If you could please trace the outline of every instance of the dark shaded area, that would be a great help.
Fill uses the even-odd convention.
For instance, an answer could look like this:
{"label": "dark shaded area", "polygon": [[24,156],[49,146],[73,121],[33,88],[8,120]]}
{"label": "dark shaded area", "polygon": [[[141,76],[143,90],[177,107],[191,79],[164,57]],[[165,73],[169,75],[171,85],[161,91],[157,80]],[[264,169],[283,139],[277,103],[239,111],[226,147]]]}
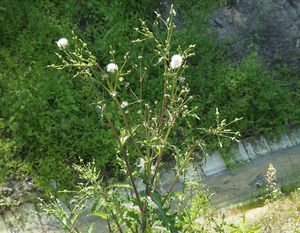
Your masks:
{"label": "dark shaded area", "polygon": [[264,57],[265,61],[274,65],[280,65],[285,64],[297,68],[299,74],[300,54],[300,2],[292,0],[240,0],[238,1],[229,1],[228,6],[221,8],[214,12],[212,19],[216,29],[220,43],[225,44],[234,61],[239,61],[246,57],[249,52],[255,47],[260,55]]}

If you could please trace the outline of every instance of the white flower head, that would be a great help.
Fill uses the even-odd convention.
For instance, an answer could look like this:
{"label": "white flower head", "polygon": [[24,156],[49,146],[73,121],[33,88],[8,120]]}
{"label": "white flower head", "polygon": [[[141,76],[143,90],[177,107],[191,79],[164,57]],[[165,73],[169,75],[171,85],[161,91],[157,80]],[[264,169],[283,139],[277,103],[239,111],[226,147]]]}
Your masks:
{"label": "white flower head", "polygon": [[127,107],[128,106],[128,102],[124,101],[121,103],[121,108],[123,108],[123,109]]}
{"label": "white flower head", "polygon": [[56,43],[59,48],[64,49],[68,44],[68,40],[66,38],[63,38],[59,39]]}
{"label": "white flower head", "polygon": [[107,72],[112,73],[116,73],[114,72],[118,71],[118,66],[114,63],[109,63],[107,66]]}
{"label": "white flower head", "polygon": [[185,77],[180,76],[179,78],[178,76],[178,80],[180,83],[184,83],[185,79]]}
{"label": "white flower head", "polygon": [[175,54],[177,55],[174,55],[172,56],[170,65],[171,69],[176,69],[180,67],[181,67],[182,63],[183,63],[183,59],[181,55]]}

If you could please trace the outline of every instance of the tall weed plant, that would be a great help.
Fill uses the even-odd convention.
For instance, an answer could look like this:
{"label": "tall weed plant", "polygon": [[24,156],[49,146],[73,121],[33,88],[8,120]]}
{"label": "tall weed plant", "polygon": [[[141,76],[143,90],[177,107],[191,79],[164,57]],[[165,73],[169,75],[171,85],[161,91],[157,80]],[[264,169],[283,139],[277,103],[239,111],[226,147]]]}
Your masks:
{"label": "tall weed plant", "polygon": [[[180,144],[172,144],[172,132],[179,119],[187,121],[191,118],[197,118],[194,109],[187,107],[192,98],[189,94],[188,77],[185,76],[189,58],[194,55],[193,50],[196,45],[190,45],[185,49],[180,46],[174,47],[172,42],[175,25],[173,20],[176,13],[172,5],[168,18],[164,19],[160,14],[156,12],[156,19],[152,25],[148,26],[146,22],[141,20],[141,27],[134,29],[141,36],[131,42],[136,43],[151,43],[155,57],[154,64],[144,63],[143,55],[131,57],[130,51],[126,53],[122,59],[117,59],[115,49],[110,49],[111,60],[106,62],[105,69],[100,65],[97,58],[89,50],[87,44],[75,36],[70,40],[62,38],[56,42],[60,50],[56,54],[62,62],[48,66],[58,70],[67,70],[73,73],[73,78],[84,80],[94,89],[93,102],[97,109],[115,137],[115,159],[120,167],[122,183],[108,182],[97,169],[93,162],[82,166],[75,165],[75,169],[79,172],[81,181],[78,186],[78,190],[71,202],[71,212],[65,211],[58,200],[54,198],[51,204],[44,203],[43,208],[48,214],[56,217],[67,232],[80,232],[77,221],[82,214],[87,211],[92,215],[106,219],[108,232],[203,232],[204,226],[198,226],[195,222],[207,208],[208,200],[199,185],[189,181],[184,182],[183,192],[173,192],[175,185],[184,174],[197,149],[202,149],[203,143],[201,139],[196,139],[188,135],[184,136]],[[162,81],[161,93],[154,102],[148,102],[145,97],[144,88],[146,78],[151,78],[151,70],[158,70],[159,77]],[[174,171],[175,175],[163,192],[159,191],[160,180],[164,178],[160,174],[166,154],[175,161]],[[226,137],[236,140],[237,133],[225,127],[239,120],[237,119],[227,124],[225,120],[220,121],[218,111],[216,129],[211,128],[207,130],[219,138]],[[132,84],[129,78],[135,72],[138,77],[134,82],[139,84],[136,90],[132,89]],[[87,209],[87,205],[92,202],[92,207]],[[138,186],[138,179],[143,184]],[[88,232],[93,231],[92,225]],[[129,61],[133,59],[133,66]],[[131,94],[124,95],[124,91]]]}

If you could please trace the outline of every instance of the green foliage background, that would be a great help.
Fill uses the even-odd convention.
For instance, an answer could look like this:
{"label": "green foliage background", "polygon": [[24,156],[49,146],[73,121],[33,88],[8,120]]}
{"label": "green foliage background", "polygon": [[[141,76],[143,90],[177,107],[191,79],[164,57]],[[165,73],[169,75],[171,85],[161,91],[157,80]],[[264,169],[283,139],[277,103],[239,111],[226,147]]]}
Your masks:
{"label": "green foliage background", "polygon": [[[71,38],[71,31],[83,39],[97,58],[100,65],[104,67],[109,61],[109,44],[117,51],[117,59],[127,51],[131,51],[131,58],[146,52],[149,63],[154,61],[148,46],[135,48],[130,41],[134,36],[132,29],[139,24],[139,18],[152,22],[153,12],[159,1],[144,0],[136,1],[107,1],[103,0],[77,1],[73,0],[57,1],[44,0],[40,1],[32,0],[21,1],[15,0],[2,0],[0,4],[0,89],[1,97],[0,101],[1,133],[1,160],[0,158],[1,174],[12,174],[15,169],[34,178],[36,183],[46,191],[50,190],[50,182],[55,181],[62,186],[72,186],[74,173],[70,165],[80,158],[87,160],[95,159],[98,166],[109,172],[114,166],[114,139],[92,103],[93,93],[80,78],[72,79],[70,74],[47,69],[46,66],[57,61],[54,53],[57,49],[55,41],[62,37]],[[225,49],[213,41],[214,33],[208,25],[208,14],[217,6],[226,4],[225,0],[215,1],[182,1],[178,0],[173,2],[185,26],[176,31],[174,37],[174,50],[177,45],[197,44],[196,55],[189,62],[190,67],[186,75],[194,97],[192,105],[197,106],[200,121],[195,123],[195,128],[213,125],[215,118],[215,108],[218,107],[223,117],[232,120],[237,117],[245,118],[236,126],[244,138],[251,135],[280,133],[285,127],[299,124],[299,81],[292,69],[284,65],[271,70],[263,64],[255,50],[241,63],[232,64]],[[155,94],[160,88],[161,81],[155,72],[147,78],[147,91],[150,103],[155,100]],[[206,137],[210,149],[215,148],[217,142],[212,138]]]}

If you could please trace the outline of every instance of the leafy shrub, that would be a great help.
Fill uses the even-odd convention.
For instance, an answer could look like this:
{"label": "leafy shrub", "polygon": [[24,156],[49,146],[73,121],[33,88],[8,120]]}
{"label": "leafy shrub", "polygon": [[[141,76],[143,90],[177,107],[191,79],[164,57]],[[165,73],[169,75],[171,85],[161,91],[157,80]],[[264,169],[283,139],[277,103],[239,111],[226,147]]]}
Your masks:
{"label": "leafy shrub", "polygon": [[[210,13],[218,6],[227,3],[224,1],[202,1],[199,3],[192,1],[188,3],[184,3],[177,1],[179,8],[179,12],[186,27],[177,31],[175,37],[178,44],[184,45],[186,41],[191,41],[197,45],[195,49],[195,55],[191,60],[190,68],[187,72],[187,77],[193,77],[189,79],[191,91],[194,97],[193,104],[198,107],[197,113],[200,118],[200,120],[194,124],[200,128],[206,125],[212,125],[214,122],[214,117],[216,106],[226,119],[233,119],[236,117],[244,117],[234,129],[239,131],[244,138],[250,136],[264,134],[277,135],[288,127],[298,125],[299,123],[299,95],[297,94],[300,86],[296,73],[292,71],[290,67],[277,67],[275,70],[267,66],[256,53],[255,49],[242,61],[233,64],[230,60],[229,54],[226,51],[226,45],[218,44],[214,39],[215,35],[210,23],[209,18]],[[216,149],[217,143],[214,138],[207,138],[210,149]],[[199,131],[194,131],[193,134],[199,134]],[[225,145],[229,146],[229,140]]]}
{"label": "leafy shrub", "polygon": [[[94,44],[94,48],[101,49],[109,47],[107,40],[103,39],[103,33],[111,28],[113,33],[109,36],[124,42],[123,44],[130,44],[127,38],[126,30],[128,30],[132,18],[136,19],[136,11],[129,16],[125,15],[132,4],[121,1],[116,1],[112,4],[105,2],[91,1],[77,5],[75,1],[60,2],[57,7],[50,1],[35,2],[37,1],[18,2],[4,1],[0,3],[4,14],[0,29],[2,36],[0,40],[4,46],[0,49],[1,66],[3,70],[0,78],[1,98],[1,115],[4,119],[5,125],[4,129],[8,137],[14,140],[16,148],[16,157],[25,164],[30,164],[34,171],[31,175],[36,178],[36,182],[46,189],[53,179],[60,185],[67,186],[72,185],[73,176],[70,165],[80,157],[86,160],[95,159],[98,166],[102,167],[107,165],[107,171],[115,164],[111,159],[111,155],[114,150],[111,146],[112,138],[103,124],[102,118],[96,110],[96,105],[90,103],[91,93],[91,88],[79,80],[73,81],[67,75],[49,70],[46,66],[55,60],[54,51],[56,47],[54,37],[58,37],[62,34],[66,35],[73,29],[82,31],[83,35],[91,40],[97,39]],[[80,28],[86,11],[90,11],[89,20],[87,28]],[[149,1],[146,6],[137,2],[138,10],[144,12],[147,7],[154,3]],[[124,20],[120,20],[120,10],[128,25],[124,27]],[[103,24],[104,28],[98,27],[99,22]],[[101,18],[99,14],[104,14]]]}

